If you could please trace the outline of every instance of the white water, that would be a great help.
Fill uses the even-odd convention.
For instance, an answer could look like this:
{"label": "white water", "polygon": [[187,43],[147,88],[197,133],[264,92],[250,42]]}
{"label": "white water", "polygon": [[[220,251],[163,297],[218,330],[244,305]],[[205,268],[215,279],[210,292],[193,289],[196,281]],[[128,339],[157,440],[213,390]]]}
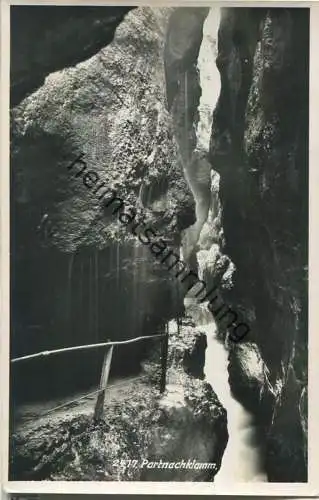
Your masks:
{"label": "white water", "polygon": [[223,343],[216,338],[216,326],[209,311],[204,304],[197,304],[191,299],[186,299],[185,304],[187,310],[191,315],[196,324],[201,327],[201,331],[206,332],[207,340],[205,371],[206,381],[209,382],[227,412],[227,423],[229,438],[223,457],[221,467],[214,480],[214,484],[223,487],[231,483],[250,482],[263,482],[267,481],[261,458],[262,452],[257,435],[257,430],[253,416],[234,398],[231,392],[228,380],[228,353]]}
{"label": "white water", "polygon": [[227,411],[227,422],[229,437],[228,443],[222,461],[222,465],[220,470],[216,476],[214,482],[220,486],[225,486],[230,483],[247,482],[263,482],[267,481],[267,477],[263,469],[263,465],[261,459],[262,451],[257,440],[257,430],[254,421],[254,417],[247,411],[243,407],[232,395],[228,381],[227,361],[227,352],[223,344],[216,339],[215,333],[216,327],[212,322],[204,326],[207,337],[207,344],[205,369],[206,379],[212,386],[220,401]]}
{"label": "white water", "polygon": [[[221,468],[215,477],[214,482],[219,486],[223,487],[231,483],[248,482],[266,482],[267,478],[261,461],[262,453],[257,437],[257,431],[253,416],[234,398],[231,392],[228,380],[228,353],[225,347],[216,337],[216,326],[212,316],[205,304],[199,304],[189,296],[185,301],[185,308],[188,314],[191,315],[196,325],[200,326],[207,336],[207,344],[205,368],[206,379],[211,385],[227,412],[227,423],[229,438],[222,461]],[[220,89],[220,77],[214,59],[216,55],[216,44],[220,13],[219,9],[212,7],[205,21],[203,29],[203,39],[198,59],[198,67],[200,71],[200,81],[202,92],[199,108],[199,122],[197,128],[197,149],[208,151],[213,117],[213,111],[216,105]],[[199,275],[202,276],[202,267],[208,255],[208,251],[202,250],[198,253]],[[191,187],[196,201],[196,217],[200,210],[201,197],[196,195],[198,186],[194,185],[195,180],[193,175],[193,183]]]}

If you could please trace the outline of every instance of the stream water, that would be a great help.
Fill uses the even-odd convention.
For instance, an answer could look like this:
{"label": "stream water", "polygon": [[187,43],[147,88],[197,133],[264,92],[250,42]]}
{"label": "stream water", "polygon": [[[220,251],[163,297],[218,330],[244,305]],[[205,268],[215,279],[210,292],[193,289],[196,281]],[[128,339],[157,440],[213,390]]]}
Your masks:
{"label": "stream water", "polygon": [[227,360],[228,354],[222,343],[216,339],[215,333],[216,329],[214,322],[210,322],[202,326],[207,336],[206,362],[205,367],[206,380],[211,384],[219,399],[227,411],[227,422],[229,437],[228,443],[222,461],[222,466],[215,479],[215,484],[222,486],[226,486],[230,481],[234,483],[243,482],[266,482],[267,478],[263,466],[262,457],[262,451],[258,437],[258,430],[255,424],[254,418],[232,395],[228,381]]}
{"label": "stream water", "polygon": [[214,479],[214,483],[223,487],[230,483],[249,482],[267,482],[267,478],[262,461],[262,450],[257,428],[254,417],[236,400],[232,394],[228,380],[228,352],[223,343],[216,338],[216,326],[211,314],[205,304],[199,304],[191,299],[185,299],[186,310],[192,317],[197,326],[206,333],[207,339],[206,359],[204,368],[206,381],[209,382],[227,412],[227,423],[229,438],[223,457],[221,468]]}

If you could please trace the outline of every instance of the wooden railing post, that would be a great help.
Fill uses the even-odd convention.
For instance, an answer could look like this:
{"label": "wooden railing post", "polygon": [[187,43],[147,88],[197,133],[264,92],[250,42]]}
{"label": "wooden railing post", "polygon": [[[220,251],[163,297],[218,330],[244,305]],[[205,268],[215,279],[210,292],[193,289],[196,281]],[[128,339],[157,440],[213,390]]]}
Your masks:
{"label": "wooden railing post", "polygon": [[160,389],[160,393],[164,393],[166,386],[166,375],[167,367],[168,347],[168,327],[166,327],[165,335],[164,335],[162,343],[161,365],[161,372]]}
{"label": "wooden railing post", "polygon": [[95,406],[94,415],[94,422],[97,422],[101,420],[103,416],[104,405],[105,401],[106,389],[110,370],[113,350],[113,344],[107,350],[104,356],[101,375],[99,389],[101,390],[98,394]]}
{"label": "wooden railing post", "polygon": [[177,319],[177,335],[179,338],[180,334],[180,317],[178,314]]}

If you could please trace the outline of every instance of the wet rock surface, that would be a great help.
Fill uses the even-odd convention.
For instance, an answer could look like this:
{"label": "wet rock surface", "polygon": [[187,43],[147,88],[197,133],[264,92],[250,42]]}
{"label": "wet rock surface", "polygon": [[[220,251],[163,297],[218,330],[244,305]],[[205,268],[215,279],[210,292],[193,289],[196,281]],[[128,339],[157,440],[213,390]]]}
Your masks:
{"label": "wet rock surface", "polygon": [[229,361],[229,369],[230,379],[232,382],[236,381],[234,384],[234,389],[247,390],[247,394],[251,397],[251,393],[255,392],[257,397],[262,390],[262,389],[265,384],[264,364],[257,346],[257,344],[247,342],[242,345],[237,346],[230,350]]}
{"label": "wet rock surface", "polygon": [[269,381],[270,372],[261,355],[257,344],[250,342],[245,342],[238,345],[232,344],[229,351],[229,360],[228,369],[230,386],[233,394],[243,405],[249,411],[256,415],[262,430],[262,434],[268,433],[268,426],[271,419],[276,396],[276,389],[272,387]]}

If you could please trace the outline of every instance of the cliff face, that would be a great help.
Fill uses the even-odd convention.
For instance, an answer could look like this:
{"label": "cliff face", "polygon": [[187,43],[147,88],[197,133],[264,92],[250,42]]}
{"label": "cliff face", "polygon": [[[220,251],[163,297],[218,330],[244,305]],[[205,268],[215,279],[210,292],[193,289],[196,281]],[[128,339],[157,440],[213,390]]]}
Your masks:
{"label": "cliff face", "polygon": [[[231,9],[223,9],[219,35],[217,64],[221,77],[221,92],[215,112],[210,147],[210,156],[213,166],[220,174],[220,195],[223,212],[223,226],[226,244],[225,250],[236,266],[233,290],[227,294],[227,300],[242,312],[251,329],[247,343],[237,348],[233,346],[230,355],[230,371],[232,387],[242,400],[251,406],[265,425],[267,466],[270,481],[306,481],[306,448],[307,324],[307,189],[308,113],[308,31],[309,13],[307,9]],[[263,374],[250,385],[249,369],[245,374],[240,358],[256,352],[262,358]]]}
{"label": "cliff face", "polygon": [[[131,10],[117,28],[113,41],[91,58],[73,67],[49,75],[43,86],[12,110],[12,211],[15,225],[12,235],[14,265],[13,284],[13,311],[15,323],[12,337],[15,355],[59,346],[72,345],[114,338],[127,338],[154,332],[179,311],[182,305],[176,280],[117,218],[106,212],[101,201],[76,175],[82,164],[77,164],[74,171],[66,168],[82,154],[88,169],[95,172],[108,188],[114,188],[123,199],[126,207],[135,208],[137,220],[144,220],[174,248],[179,248],[181,229],[194,222],[194,203],[186,182],[170,116],[166,107],[164,52],[167,28],[172,9],[151,9],[147,7]],[[138,364],[140,348],[121,349],[121,367]]]}

